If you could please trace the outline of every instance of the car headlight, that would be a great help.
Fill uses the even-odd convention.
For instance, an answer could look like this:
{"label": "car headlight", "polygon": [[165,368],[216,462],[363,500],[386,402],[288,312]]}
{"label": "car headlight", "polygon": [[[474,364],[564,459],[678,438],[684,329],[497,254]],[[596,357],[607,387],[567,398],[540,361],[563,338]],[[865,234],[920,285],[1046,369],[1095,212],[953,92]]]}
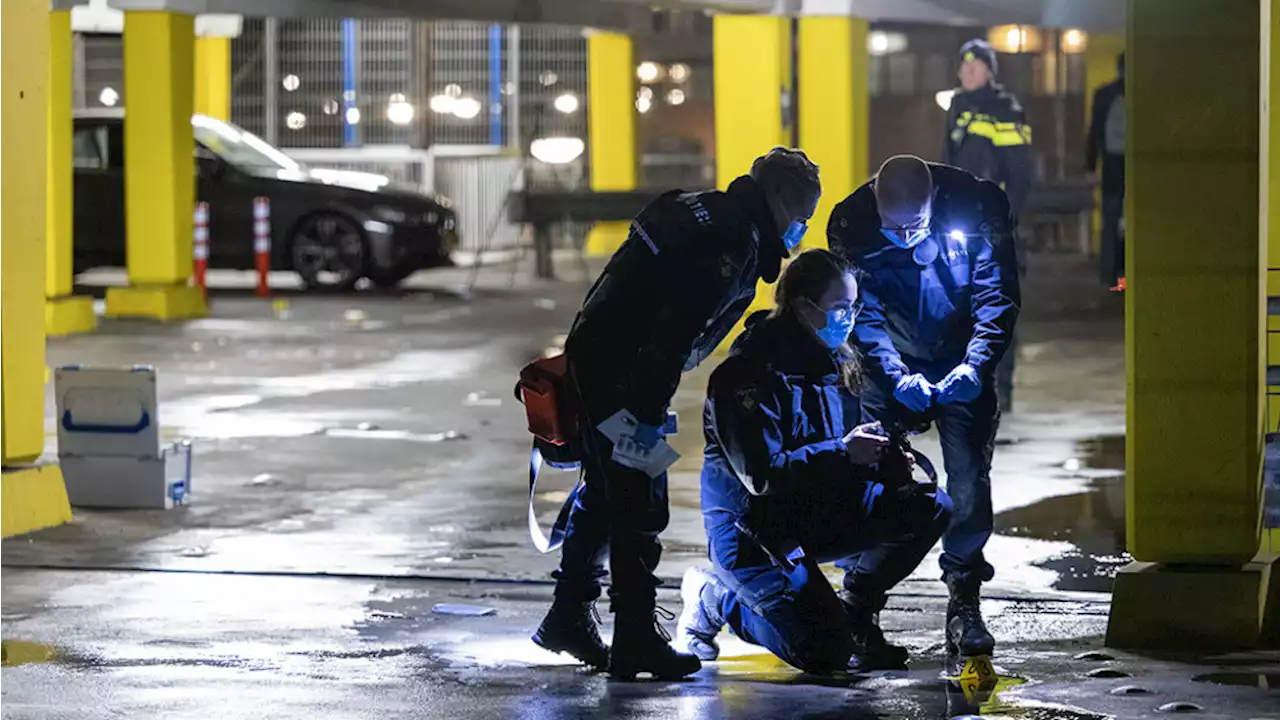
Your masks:
{"label": "car headlight", "polygon": [[406,215],[404,211],[398,208],[383,206],[373,208],[372,214],[380,220],[390,223],[403,223],[406,219]]}

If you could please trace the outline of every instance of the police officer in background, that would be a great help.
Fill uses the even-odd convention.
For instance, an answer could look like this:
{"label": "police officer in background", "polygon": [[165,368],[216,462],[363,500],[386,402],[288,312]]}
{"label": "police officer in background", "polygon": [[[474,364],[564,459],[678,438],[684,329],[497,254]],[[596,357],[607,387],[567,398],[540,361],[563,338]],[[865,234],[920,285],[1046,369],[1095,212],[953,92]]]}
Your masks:
{"label": "police officer in background", "polygon": [[[1031,130],[1021,106],[1015,97],[995,81],[998,65],[995,49],[983,39],[973,39],[960,48],[962,63],[958,75],[961,86],[953,96],[946,127],[944,162],[996,183],[1005,191],[1015,220],[1023,209],[1033,175],[1033,163],[1030,150]],[[996,370],[996,380],[1001,408],[1007,412],[1012,410],[1013,381],[1016,351],[1010,350]]]}
{"label": "police officer in background", "polygon": [[1117,58],[1117,78],[1096,91],[1093,98],[1092,114],[1087,142],[1085,169],[1091,174],[1096,173],[1101,160],[1101,176],[1102,218],[1100,260],[1101,279],[1108,288],[1122,289],[1117,283],[1124,275],[1124,244],[1122,223],[1125,186],[1125,133],[1124,58],[1123,52]]}
{"label": "police officer in background", "polygon": [[914,427],[922,417],[937,422],[953,515],[943,539],[942,571],[950,593],[946,625],[949,655],[990,655],[995,644],[980,615],[979,589],[995,572],[982,553],[993,528],[990,470],[1000,411],[993,382],[995,369],[1008,348],[1021,305],[1011,211],[1006,194],[996,184],[956,168],[902,155],[887,160],[874,178],[834,208],[828,227],[830,248],[865,273],[859,288],[863,309],[853,333],[866,359],[867,384],[862,395],[864,410],[887,429]]}
{"label": "police officer in background", "polygon": [[[775,282],[784,259],[799,243],[820,197],[819,168],[800,151],[778,147],[754,162],[749,175],[736,179],[725,192],[665,193],[637,215],[627,238],[588,293],[566,341],[565,352],[581,400],[582,456],[585,478],[566,530],[553,605],[532,639],[547,650],[565,652],[596,668],[608,667],[614,678],[631,679],[644,672],[666,679],[685,677],[701,668],[698,658],[674,651],[655,615],[656,569],[662,549],[658,536],[669,521],[666,474],[655,477],[614,461],[614,446],[596,427],[622,409],[629,410],[640,423],[626,449],[644,452],[655,447],[682,372],[693,369],[721,343],[754,299],[758,281]],[[612,579],[610,600],[616,619],[612,650],[602,642],[593,606],[600,592],[607,552]]]}
{"label": "police officer in background", "polygon": [[1017,217],[1023,208],[1032,179],[1031,130],[1021,106],[1015,97],[995,81],[998,66],[996,52],[985,40],[975,39],[964,44],[961,49],[962,64],[958,76],[961,86],[953,96],[948,117],[944,162],[996,183],[1007,193],[1013,216]]}

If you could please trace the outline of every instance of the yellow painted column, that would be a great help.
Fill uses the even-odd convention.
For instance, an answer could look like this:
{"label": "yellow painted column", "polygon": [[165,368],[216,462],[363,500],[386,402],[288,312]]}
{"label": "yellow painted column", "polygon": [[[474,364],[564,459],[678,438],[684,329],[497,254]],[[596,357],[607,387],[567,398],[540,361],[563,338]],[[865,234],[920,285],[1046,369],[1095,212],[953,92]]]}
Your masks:
{"label": "yellow painted column", "polygon": [[125,201],[128,272],[130,287],[109,289],[106,300],[106,313],[113,317],[129,316],[169,320],[204,316],[206,310],[201,291],[188,283],[192,270],[192,239],[195,192],[194,140],[191,122],[194,99],[194,17],[173,12],[129,11],[125,13],[124,44],[125,95],[128,105],[125,127]]}
{"label": "yellow painted column", "polygon": [[97,324],[92,298],[85,296],[73,296],[73,173],[72,144],[73,130],[72,107],[74,60],[70,11],[53,11],[49,19],[48,110],[46,220],[46,264],[44,321],[46,334],[54,336],[93,331]]}
{"label": "yellow painted column", "polygon": [[1223,0],[1207,5],[1196,0],[1128,0],[1126,48],[1126,277],[1127,450],[1126,465],[1127,547],[1136,560],[1116,577],[1107,643],[1125,648],[1200,649],[1247,647],[1259,641],[1260,587],[1266,574],[1252,561],[1259,547],[1262,446],[1264,427],[1264,212],[1260,213],[1260,181],[1268,171],[1258,160],[1268,152],[1260,141],[1261,26],[1258,0]]}
{"label": "yellow painted column", "polygon": [[713,55],[717,185],[723,189],[736,178],[748,172],[754,159],[777,145],[791,146],[792,131],[785,102],[790,105],[791,83],[791,52],[790,19],[785,17],[723,14],[714,16]]}
{"label": "yellow painted column", "polygon": [[[1277,0],[1263,0],[1262,79],[1263,104],[1262,123],[1262,187],[1260,195],[1263,210],[1261,231],[1267,260],[1266,295],[1280,305],[1280,110],[1274,106],[1280,99],[1280,8],[1276,8]],[[1266,353],[1268,367],[1280,366],[1280,314],[1267,317],[1267,338]],[[1280,432],[1280,386],[1267,388],[1267,431],[1271,433]],[[1275,528],[1263,536],[1263,550],[1280,555],[1280,528]]]}
{"label": "yellow painted column", "polygon": [[[723,190],[735,179],[749,172],[752,162],[775,146],[793,145],[792,106],[792,50],[790,21],[788,17],[721,14],[714,16],[713,65],[717,185]],[[773,306],[773,287],[760,282],[755,300],[746,314]],[[722,351],[728,348],[743,326],[741,321],[721,345]]]}
{"label": "yellow painted column", "polygon": [[[637,183],[636,131],[633,52],[631,39],[623,34],[598,32],[588,37],[588,103],[590,179],[593,191],[620,191],[635,190]],[[587,239],[586,246],[588,254],[595,256],[608,256],[618,249],[627,236],[630,224],[624,221],[595,224]]]}
{"label": "yellow painted column", "polygon": [[0,444],[4,467],[0,479],[0,532],[5,538],[69,521],[72,516],[58,465],[30,466],[43,454],[45,357],[44,304],[47,154],[50,17],[48,0],[5,0],[0,5],[0,85],[4,93],[3,111],[0,115],[0,377]]}
{"label": "yellow painted column", "polygon": [[195,42],[195,112],[226,121],[231,120],[231,39],[224,37],[198,37]]}
{"label": "yellow painted column", "polygon": [[47,98],[49,43],[49,8],[47,0],[6,0],[0,4],[0,69],[4,99],[0,123],[0,299],[0,335],[3,390],[3,423],[1,429],[4,465],[33,461],[42,453],[44,444],[43,410],[44,406],[45,342],[43,307],[45,268],[45,233]]}
{"label": "yellow painted column", "polygon": [[[1103,86],[1115,80],[1117,76],[1116,67],[1118,55],[1124,51],[1124,36],[1090,33],[1085,51],[1085,131],[1088,132],[1091,120],[1094,93]],[[1101,202],[1100,189],[1095,189],[1095,209],[1092,215],[1092,228],[1090,246],[1091,253],[1096,256],[1100,252],[1101,234]]]}
{"label": "yellow painted column", "polygon": [[868,140],[869,108],[867,34],[869,22],[859,18],[806,16],[799,19],[798,74],[798,124],[800,145],[820,168],[823,193],[804,242],[805,247],[827,247],[826,226],[834,207],[869,178]]}

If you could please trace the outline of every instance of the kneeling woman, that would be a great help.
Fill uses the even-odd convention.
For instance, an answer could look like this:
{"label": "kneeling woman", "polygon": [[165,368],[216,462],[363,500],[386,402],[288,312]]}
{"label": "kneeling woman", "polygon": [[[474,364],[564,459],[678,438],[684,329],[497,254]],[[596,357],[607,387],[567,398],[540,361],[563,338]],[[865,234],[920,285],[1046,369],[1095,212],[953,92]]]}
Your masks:
{"label": "kneeling woman", "polygon": [[[861,378],[856,352],[847,342],[859,309],[856,274],[844,260],[824,250],[811,250],[790,263],[778,284],[775,311],[754,313],[725,362],[712,374],[704,414],[706,446],[700,498],[714,574],[692,569],[684,579],[680,638],[704,661],[717,658],[716,636],[726,623],[741,639],[768,649],[793,666],[815,674],[903,667],[908,652],[887,643],[877,624],[888,591],[912,572],[948,525],[951,501],[937,486],[881,476],[882,454],[893,452],[877,425],[863,424],[857,390]],[[817,566],[833,560],[846,571],[838,596]]]}

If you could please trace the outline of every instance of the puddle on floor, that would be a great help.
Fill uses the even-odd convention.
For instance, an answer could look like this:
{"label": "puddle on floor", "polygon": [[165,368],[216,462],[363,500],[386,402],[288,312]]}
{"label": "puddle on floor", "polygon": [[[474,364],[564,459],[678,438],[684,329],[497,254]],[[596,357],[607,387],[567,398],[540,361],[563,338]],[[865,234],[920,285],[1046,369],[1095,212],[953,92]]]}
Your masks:
{"label": "puddle on floor", "polygon": [[[1053,588],[1066,591],[1110,592],[1116,572],[1131,560],[1126,552],[1125,495],[1123,474],[1092,480],[1084,492],[1044,499],[1030,505],[1001,513],[995,517],[995,532],[1002,535],[1065,542],[1075,545],[1076,550],[1037,564],[1052,571],[1058,575]],[[1124,471],[1124,436],[1102,436],[1080,443],[1076,452],[1083,468]]]}
{"label": "puddle on floor", "polygon": [[1193,681],[1218,685],[1253,687],[1274,691],[1280,691],[1280,672],[1257,673],[1241,672],[1220,672],[1194,676]]}
{"label": "puddle on floor", "polygon": [[1106,435],[1089,439],[1079,443],[1078,449],[1084,466],[1090,468],[1116,470],[1123,471],[1125,466],[1125,435]]}
{"label": "puddle on floor", "polygon": [[44,644],[26,641],[5,640],[0,642],[0,665],[7,667],[31,663],[40,663],[52,661],[56,658],[57,654],[54,648]]}

